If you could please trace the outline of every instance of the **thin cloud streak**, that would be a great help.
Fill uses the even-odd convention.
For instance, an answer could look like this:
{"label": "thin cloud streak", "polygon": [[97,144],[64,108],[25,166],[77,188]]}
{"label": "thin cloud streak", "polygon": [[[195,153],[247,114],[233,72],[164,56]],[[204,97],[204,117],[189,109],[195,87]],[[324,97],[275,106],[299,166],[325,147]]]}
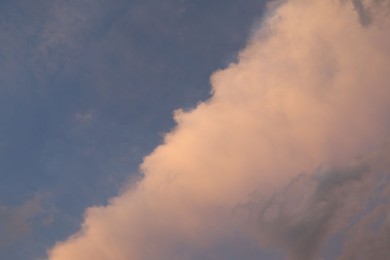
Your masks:
{"label": "thin cloud streak", "polygon": [[[375,148],[389,138],[390,123],[387,112],[390,108],[390,50],[390,38],[386,32],[390,29],[390,20],[386,15],[387,1],[351,1],[291,0],[274,7],[239,56],[239,61],[225,69],[214,73],[211,78],[213,96],[190,111],[177,110],[174,115],[178,126],[164,137],[164,142],[145,158],[140,168],[145,177],[135,187],[131,185],[105,207],[91,207],[86,211],[83,225],[80,232],[55,245],[48,253],[51,260],[80,259],[195,259],[198,253],[218,246],[229,238],[244,237],[258,242],[265,249],[282,250],[288,259],[318,259],[324,244],[331,235],[339,231],[359,234],[355,240],[345,241],[342,257],[351,260],[350,248],[357,244],[375,245],[364,236],[368,220],[384,214],[387,203],[382,203],[371,213],[366,214],[360,204],[366,206],[373,202],[369,194],[379,179],[385,179],[388,168],[386,152],[374,152]],[[362,12],[367,10],[366,3],[370,7],[371,21],[362,19]],[[368,238],[386,240],[387,230]],[[356,217],[363,218],[352,226],[350,220]],[[381,183],[388,191],[388,182]]]}

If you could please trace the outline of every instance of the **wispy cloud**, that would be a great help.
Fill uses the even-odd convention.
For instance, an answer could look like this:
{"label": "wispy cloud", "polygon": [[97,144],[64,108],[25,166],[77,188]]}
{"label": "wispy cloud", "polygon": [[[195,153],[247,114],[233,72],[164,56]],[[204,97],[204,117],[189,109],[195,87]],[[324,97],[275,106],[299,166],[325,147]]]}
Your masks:
{"label": "wispy cloud", "polygon": [[0,206],[0,250],[3,250],[11,246],[19,241],[29,235],[32,230],[32,221],[38,221],[45,225],[50,225],[53,217],[53,213],[52,209],[46,207],[43,203],[44,197],[47,195],[43,194],[36,194],[33,198],[26,200],[21,206],[17,207]]}

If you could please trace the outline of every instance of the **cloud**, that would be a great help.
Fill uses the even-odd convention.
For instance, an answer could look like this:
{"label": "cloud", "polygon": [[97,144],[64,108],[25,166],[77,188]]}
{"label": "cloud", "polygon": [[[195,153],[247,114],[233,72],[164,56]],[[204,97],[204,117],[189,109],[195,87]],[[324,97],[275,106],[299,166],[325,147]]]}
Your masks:
{"label": "cloud", "polygon": [[25,201],[22,205],[18,207],[14,207],[0,206],[0,251],[5,249],[10,246],[16,243],[30,233],[32,226],[31,220],[43,213],[43,208],[41,202],[41,195],[37,195],[32,198]]}
{"label": "cloud", "polygon": [[[387,157],[374,149],[388,138],[390,123],[387,112],[390,108],[390,53],[388,49],[390,38],[386,32],[390,29],[390,20],[385,14],[386,1],[350,1],[291,0],[274,7],[239,56],[238,62],[211,75],[212,97],[190,111],[175,111],[176,128],[166,135],[163,143],[144,159],[139,171],[145,175],[141,181],[126,188],[105,207],[92,207],[86,210],[81,231],[56,245],[47,253],[52,260],[79,259],[195,259],[198,254],[219,246],[226,241],[241,237],[258,242],[259,247],[283,252],[291,259],[319,259],[324,244],[330,236],[338,231],[360,233],[361,224],[350,224],[353,218],[363,215],[361,206],[372,203],[368,192],[389,168],[379,158]],[[370,8],[370,23],[362,22],[362,12],[367,10],[366,3]],[[349,248],[362,240],[345,241],[344,254],[348,255]]]}
{"label": "cloud", "polygon": [[370,24],[371,22],[371,15],[367,9],[364,4],[361,0],[354,0],[352,1],[354,8],[355,8],[359,18],[359,20],[362,26],[366,26]]}
{"label": "cloud", "polygon": [[371,188],[366,191],[367,195],[365,200],[369,199],[369,203],[365,204],[360,201],[361,204],[366,207],[352,224],[345,230],[346,238],[343,244],[343,249],[339,259],[343,260],[352,259],[386,259],[390,252],[387,245],[390,238],[390,228],[389,215],[390,205],[389,196],[390,187],[389,183],[390,177],[390,153],[388,145],[374,158],[373,163],[374,167],[372,173]]}
{"label": "cloud", "polygon": [[[390,161],[389,145],[387,143],[384,148],[363,158],[356,158],[346,165],[334,165],[326,169],[320,168],[312,174],[303,174],[295,178],[284,188],[274,194],[268,199],[256,198],[246,205],[247,209],[254,212],[259,224],[258,230],[260,241],[271,248],[283,248],[287,253],[289,259],[317,259],[327,239],[340,232],[348,235],[344,245],[345,249],[341,259],[356,259],[365,254],[353,252],[351,257],[351,249],[356,248],[356,243],[364,244],[368,247],[374,247],[370,243],[375,244],[384,239],[376,239],[380,236],[389,235],[388,230],[382,228],[388,226],[384,222],[376,229],[381,230],[378,234],[373,230],[366,232],[367,225],[376,221],[381,217],[385,217],[385,212],[389,207],[388,201],[378,199],[386,197],[383,192],[377,189],[378,179],[390,178],[388,161]],[[369,254],[361,259],[386,259],[372,256],[382,254],[377,250],[372,250]],[[387,180],[382,183],[382,190],[387,190],[390,186]],[[371,232],[375,234],[373,239],[369,237]],[[354,218],[362,219],[353,223]],[[360,237],[355,233],[360,232]]]}

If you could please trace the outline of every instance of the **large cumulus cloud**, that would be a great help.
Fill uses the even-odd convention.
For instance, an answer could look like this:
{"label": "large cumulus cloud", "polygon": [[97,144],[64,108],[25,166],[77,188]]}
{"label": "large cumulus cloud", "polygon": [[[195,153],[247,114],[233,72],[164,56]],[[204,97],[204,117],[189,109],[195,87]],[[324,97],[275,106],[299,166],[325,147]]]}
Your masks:
{"label": "large cumulus cloud", "polygon": [[255,241],[262,248],[282,251],[290,259],[318,259],[324,244],[335,232],[354,233],[355,239],[345,239],[344,250],[340,256],[346,259],[355,259],[351,248],[361,244],[385,249],[373,241],[389,237],[387,231],[377,233],[366,227],[370,220],[387,212],[388,206],[385,202],[379,203],[369,193],[380,179],[384,190],[388,190],[386,176],[387,167],[384,149],[377,148],[389,137],[390,121],[387,112],[390,108],[390,47],[388,1],[353,1],[291,0],[273,5],[260,27],[240,54],[237,62],[211,75],[212,97],[190,111],[175,111],[176,128],[166,135],[163,143],[144,159],[140,168],[145,177],[135,185],[130,185],[104,207],[92,207],[86,210],[84,222],[80,231],[63,242],[58,243],[48,252],[51,260],[80,259],[196,259],[200,252],[215,248],[230,238],[243,238]]}

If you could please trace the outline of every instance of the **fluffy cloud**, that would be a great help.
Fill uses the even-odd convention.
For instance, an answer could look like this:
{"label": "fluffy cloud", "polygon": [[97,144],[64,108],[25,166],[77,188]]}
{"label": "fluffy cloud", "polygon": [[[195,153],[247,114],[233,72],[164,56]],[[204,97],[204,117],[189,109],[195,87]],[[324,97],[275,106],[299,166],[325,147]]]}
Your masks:
{"label": "fluffy cloud", "polygon": [[[146,158],[140,168],[145,177],[135,185],[131,185],[104,207],[92,207],[87,209],[81,230],[49,251],[49,258],[53,260],[82,259],[193,259],[201,252],[216,247],[230,238],[244,237],[259,242],[259,247],[283,250],[290,259],[309,259],[318,258],[325,241],[338,230],[357,235],[355,239],[345,241],[343,258],[352,259],[351,248],[362,243],[374,249],[375,239],[385,239],[389,234],[385,231],[366,237],[367,226],[371,219],[386,212],[387,203],[378,204],[372,213],[362,213],[360,203],[373,204],[368,192],[385,173],[388,165],[380,160],[386,153],[372,151],[386,140],[390,129],[388,114],[390,107],[390,50],[388,1],[352,1],[292,0],[274,6],[240,55],[237,63],[213,74],[211,78],[213,96],[190,111],[175,111],[177,127],[165,136],[164,143]],[[361,220],[351,226],[350,219],[359,215]],[[384,180],[382,186],[388,187]]]}

